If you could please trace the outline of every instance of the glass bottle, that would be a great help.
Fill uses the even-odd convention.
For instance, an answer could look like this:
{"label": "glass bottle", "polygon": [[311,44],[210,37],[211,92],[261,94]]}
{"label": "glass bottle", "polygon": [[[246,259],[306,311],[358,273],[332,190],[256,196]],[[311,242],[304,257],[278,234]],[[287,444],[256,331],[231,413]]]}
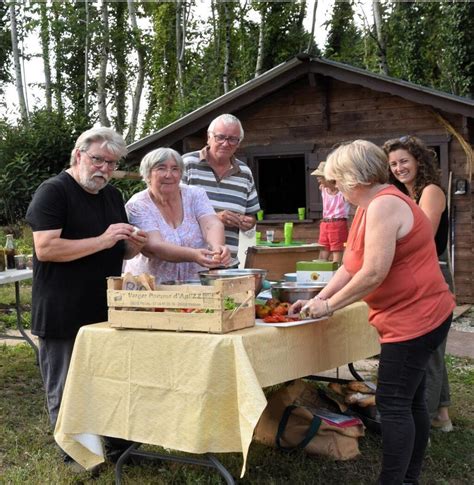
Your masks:
{"label": "glass bottle", "polygon": [[5,251],[1,246],[0,248],[0,272],[1,272],[5,271],[6,267],[5,256]]}
{"label": "glass bottle", "polygon": [[12,234],[7,234],[6,237],[6,241],[4,249],[5,250],[6,260],[6,265],[7,269],[14,269],[15,267],[15,262],[14,258],[15,254],[15,245]]}

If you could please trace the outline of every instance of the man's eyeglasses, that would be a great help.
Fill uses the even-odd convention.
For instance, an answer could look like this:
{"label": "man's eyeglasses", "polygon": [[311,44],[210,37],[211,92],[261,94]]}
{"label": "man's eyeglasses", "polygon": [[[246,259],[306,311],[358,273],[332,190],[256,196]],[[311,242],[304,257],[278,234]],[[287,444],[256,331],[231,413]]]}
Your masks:
{"label": "man's eyeglasses", "polygon": [[222,134],[218,134],[212,133],[213,136],[216,141],[221,144],[227,141],[230,145],[234,146],[239,144],[240,140],[240,138],[239,137],[231,136],[227,136]]}
{"label": "man's eyeglasses", "polygon": [[94,166],[98,168],[103,166],[106,163],[108,168],[114,170],[116,169],[118,165],[118,161],[114,160],[108,160],[102,157],[89,154],[88,152],[83,152],[86,153],[89,158]]}

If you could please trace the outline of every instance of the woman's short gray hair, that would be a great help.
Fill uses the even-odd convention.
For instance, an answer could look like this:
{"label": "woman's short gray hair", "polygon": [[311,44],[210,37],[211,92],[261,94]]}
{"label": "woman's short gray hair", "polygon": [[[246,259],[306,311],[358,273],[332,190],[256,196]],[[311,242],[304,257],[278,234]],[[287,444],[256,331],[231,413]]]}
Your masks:
{"label": "woman's short gray hair", "polygon": [[145,155],[140,164],[140,173],[144,181],[148,184],[150,179],[151,171],[156,167],[163,164],[170,159],[174,160],[182,173],[184,170],[184,163],[180,154],[176,150],[169,148],[162,147],[154,150]]}
{"label": "woman's short gray hair", "polygon": [[240,141],[244,140],[244,131],[241,123],[238,118],[231,114],[222,114],[215,118],[210,124],[208,128],[207,133],[214,133],[214,129],[216,124],[220,121],[226,126],[233,125],[238,125],[240,132]]}
{"label": "woman's short gray hair", "polygon": [[371,185],[377,183],[382,184],[388,182],[388,170],[387,157],[384,151],[379,147],[371,142],[364,140],[354,140],[356,141],[341,145],[330,154],[327,158],[324,171],[326,180],[335,180],[344,190],[349,190],[359,185]]}
{"label": "woman's short gray hair", "polygon": [[71,153],[70,164],[72,166],[76,164],[76,155],[78,151],[82,152],[87,151],[92,143],[101,142],[100,147],[105,149],[112,154],[119,160],[127,155],[127,147],[122,135],[110,128],[106,127],[95,127],[84,132],[79,136]]}

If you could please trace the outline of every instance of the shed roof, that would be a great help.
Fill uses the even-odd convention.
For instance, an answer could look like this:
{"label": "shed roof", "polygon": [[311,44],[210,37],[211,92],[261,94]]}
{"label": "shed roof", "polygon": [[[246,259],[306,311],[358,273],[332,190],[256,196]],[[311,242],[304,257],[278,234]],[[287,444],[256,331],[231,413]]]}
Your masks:
{"label": "shed roof", "polygon": [[450,113],[460,114],[467,117],[474,118],[474,100],[454,95],[384,75],[378,74],[346,64],[321,58],[313,58],[306,54],[302,54],[282,63],[182,117],[154,133],[147,136],[129,145],[129,158],[141,157],[147,151],[150,144],[156,145],[158,141],[161,146],[171,145],[185,137],[207,127],[212,120],[221,113],[241,110],[285,85],[311,73],[329,77],[345,82],[362,86],[373,90],[387,93]]}

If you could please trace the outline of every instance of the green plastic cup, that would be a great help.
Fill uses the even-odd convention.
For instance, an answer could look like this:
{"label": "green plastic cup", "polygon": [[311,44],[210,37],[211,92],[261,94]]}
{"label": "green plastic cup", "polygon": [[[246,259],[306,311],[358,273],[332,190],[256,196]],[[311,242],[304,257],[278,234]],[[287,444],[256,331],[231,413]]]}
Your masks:
{"label": "green plastic cup", "polygon": [[262,233],[260,231],[256,231],[255,236],[256,234],[256,244],[260,244],[261,240]]}
{"label": "green plastic cup", "polygon": [[305,218],[305,213],[306,211],[304,207],[300,208],[298,208],[298,219],[300,220],[304,220]]}
{"label": "green plastic cup", "polygon": [[262,221],[264,216],[264,212],[263,210],[259,210],[257,213],[257,219],[258,221]]}
{"label": "green plastic cup", "polygon": [[284,225],[284,236],[285,244],[290,244],[292,243],[293,231],[293,223],[291,222],[286,222]]}

